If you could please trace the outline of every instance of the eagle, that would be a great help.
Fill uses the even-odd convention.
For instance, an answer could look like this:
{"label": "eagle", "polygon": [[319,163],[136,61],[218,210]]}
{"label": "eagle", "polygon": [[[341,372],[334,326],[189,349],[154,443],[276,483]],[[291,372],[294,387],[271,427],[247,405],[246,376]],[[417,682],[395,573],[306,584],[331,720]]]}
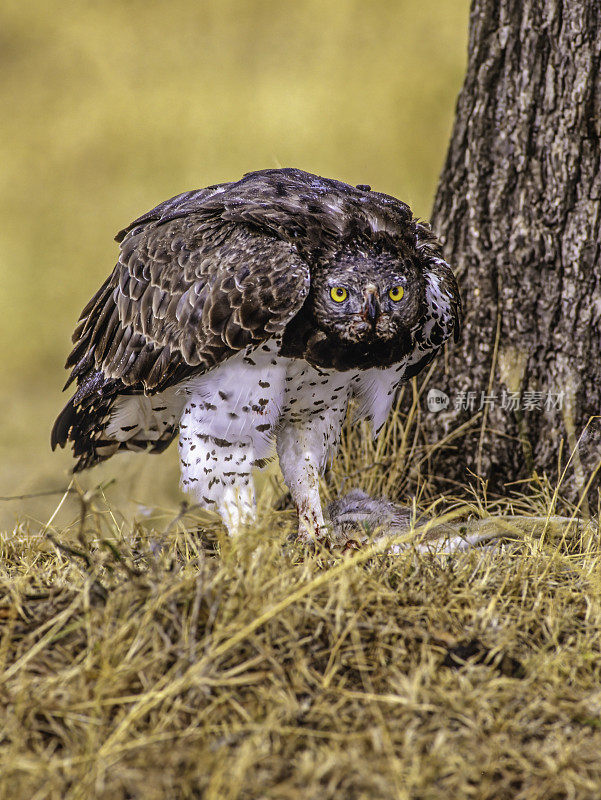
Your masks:
{"label": "eagle", "polygon": [[457,339],[461,325],[461,302],[455,278],[430,227],[415,218],[408,205],[391,196],[291,168],[249,172],[242,179],[180,194],[156,206],[116,234],[121,251],[115,268],[81,313],[66,366],[77,389],[53,425],[51,448],[71,443],[77,462],[73,471],[87,469],[122,450],[161,453],[178,435],[182,486],[202,507],[218,513],[232,535],[250,526],[256,514],[252,469],[263,466],[276,448],[282,473],[298,511],[300,538],[325,537],[327,530],[319,495],[319,477],[335,450],[350,401],[355,401],[358,417],[368,419],[376,436],[387,419],[399,387],[428,365],[452,335]]}

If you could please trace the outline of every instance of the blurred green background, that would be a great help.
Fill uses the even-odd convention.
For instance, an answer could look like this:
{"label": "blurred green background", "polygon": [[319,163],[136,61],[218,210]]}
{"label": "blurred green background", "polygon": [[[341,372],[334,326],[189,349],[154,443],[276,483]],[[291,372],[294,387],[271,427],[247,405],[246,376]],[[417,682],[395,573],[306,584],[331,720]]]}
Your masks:
{"label": "blurred green background", "polygon": [[[50,453],[49,430],[63,403],[64,362],[78,313],[112,268],[118,251],[112,237],[122,226],[158,202],[185,190],[236,178],[251,170],[288,165],[354,183],[365,183],[406,200],[420,217],[428,218],[450,131],[455,102],[465,69],[469,0],[330,0],[186,0],[20,1],[4,0],[0,10],[0,330],[2,362],[0,385],[0,496],[33,493],[68,485],[69,452]],[[89,487],[114,475],[120,479],[116,492],[144,504],[172,504],[180,498],[175,448],[161,456],[118,456],[80,479]],[[0,502],[2,525],[25,519],[44,520],[60,498],[51,497]]]}

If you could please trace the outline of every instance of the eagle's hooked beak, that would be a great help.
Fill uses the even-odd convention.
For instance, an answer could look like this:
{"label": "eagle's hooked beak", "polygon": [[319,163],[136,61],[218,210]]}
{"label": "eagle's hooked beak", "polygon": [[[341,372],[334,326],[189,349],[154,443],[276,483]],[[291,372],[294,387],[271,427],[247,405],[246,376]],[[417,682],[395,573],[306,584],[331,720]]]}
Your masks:
{"label": "eagle's hooked beak", "polygon": [[367,284],[365,294],[365,303],[363,313],[364,319],[374,326],[378,318],[380,311],[380,306],[378,296],[377,287],[372,284]]}

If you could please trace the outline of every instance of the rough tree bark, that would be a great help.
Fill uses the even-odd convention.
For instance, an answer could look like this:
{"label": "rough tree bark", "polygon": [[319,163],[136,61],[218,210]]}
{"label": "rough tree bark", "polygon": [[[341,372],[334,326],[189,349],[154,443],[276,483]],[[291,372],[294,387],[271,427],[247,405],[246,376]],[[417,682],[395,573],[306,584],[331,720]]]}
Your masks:
{"label": "rough tree bark", "polygon": [[[494,489],[530,475],[546,473],[554,483],[591,416],[601,414],[601,3],[597,0],[472,0],[467,76],[458,100],[454,128],[433,211],[432,225],[444,244],[446,258],[456,269],[465,305],[465,327],[462,343],[449,351],[428,385],[446,391],[451,400],[446,412],[425,415],[425,433],[432,442],[472,418],[471,433],[435,454],[434,473],[465,483],[466,467],[486,478]],[[587,431],[570,464],[563,487],[576,497],[601,459],[601,445],[594,423]]]}

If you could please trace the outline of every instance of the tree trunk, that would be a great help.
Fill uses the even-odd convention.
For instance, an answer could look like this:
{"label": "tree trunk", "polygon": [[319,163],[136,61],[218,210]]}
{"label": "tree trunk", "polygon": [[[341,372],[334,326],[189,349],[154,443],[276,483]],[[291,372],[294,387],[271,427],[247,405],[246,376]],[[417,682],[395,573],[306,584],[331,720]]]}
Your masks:
{"label": "tree trunk", "polygon": [[506,483],[545,473],[555,486],[560,472],[568,464],[563,486],[571,500],[582,495],[601,458],[601,439],[596,421],[587,427],[590,418],[601,413],[601,151],[601,3],[597,0],[473,0],[470,18],[469,59],[466,79],[458,100],[454,128],[433,211],[432,226],[443,242],[446,259],[456,268],[465,308],[465,324],[462,342],[449,350],[427,385],[445,391],[451,399],[446,411],[425,414],[424,430],[432,443],[470,419],[470,432],[435,453],[433,473],[466,483],[466,467],[488,480],[491,488],[506,491]]}

